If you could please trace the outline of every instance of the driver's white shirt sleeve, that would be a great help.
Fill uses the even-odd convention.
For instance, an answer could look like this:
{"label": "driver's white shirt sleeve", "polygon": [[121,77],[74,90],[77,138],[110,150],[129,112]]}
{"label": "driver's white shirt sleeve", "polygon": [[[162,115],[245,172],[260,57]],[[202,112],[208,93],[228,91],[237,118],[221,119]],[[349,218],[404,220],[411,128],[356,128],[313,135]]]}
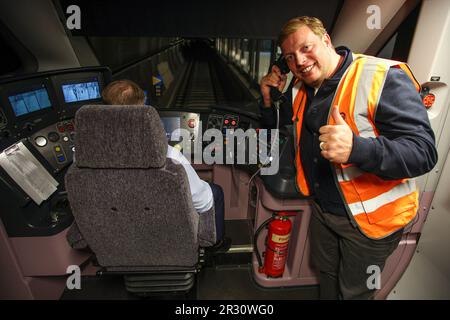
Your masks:
{"label": "driver's white shirt sleeve", "polygon": [[208,183],[200,179],[196,172],[193,168],[190,163],[179,150],[169,145],[168,144],[167,157],[171,159],[176,163],[181,164],[184,168],[187,174],[188,179],[193,203],[194,207],[198,213],[202,213],[208,210],[213,206],[214,202],[212,191]]}

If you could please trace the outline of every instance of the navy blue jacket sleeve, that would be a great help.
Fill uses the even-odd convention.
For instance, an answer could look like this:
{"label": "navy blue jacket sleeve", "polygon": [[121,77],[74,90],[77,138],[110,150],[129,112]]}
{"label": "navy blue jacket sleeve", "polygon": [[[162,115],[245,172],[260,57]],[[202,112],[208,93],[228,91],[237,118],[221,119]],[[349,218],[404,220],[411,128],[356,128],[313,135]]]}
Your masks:
{"label": "navy blue jacket sleeve", "polygon": [[435,166],[438,157],[435,142],[434,134],[431,128],[426,110],[411,80],[400,68],[390,68],[383,91],[376,112],[375,123],[380,135],[376,138],[362,138],[354,135],[352,151],[348,163],[352,163],[363,170],[377,175],[385,179],[398,179],[415,177],[427,173]]}

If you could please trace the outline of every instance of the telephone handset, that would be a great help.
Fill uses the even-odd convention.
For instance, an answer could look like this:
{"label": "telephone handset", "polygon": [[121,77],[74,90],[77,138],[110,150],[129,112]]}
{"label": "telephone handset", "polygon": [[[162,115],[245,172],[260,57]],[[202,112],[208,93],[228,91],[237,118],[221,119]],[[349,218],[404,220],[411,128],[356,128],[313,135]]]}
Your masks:
{"label": "telephone handset", "polygon": [[[280,56],[270,67],[269,73],[270,71],[271,73],[272,66],[275,65],[280,69],[281,74],[287,74],[291,71],[290,70],[284,57]],[[284,95],[276,88],[271,86],[270,91],[270,95],[272,99],[273,102],[282,102],[286,99]]]}
{"label": "telephone handset", "polygon": [[283,74],[287,74],[291,71],[290,70],[287,63],[286,58],[285,60],[284,56],[280,56],[274,63],[274,65],[276,65],[280,70],[282,75]]}

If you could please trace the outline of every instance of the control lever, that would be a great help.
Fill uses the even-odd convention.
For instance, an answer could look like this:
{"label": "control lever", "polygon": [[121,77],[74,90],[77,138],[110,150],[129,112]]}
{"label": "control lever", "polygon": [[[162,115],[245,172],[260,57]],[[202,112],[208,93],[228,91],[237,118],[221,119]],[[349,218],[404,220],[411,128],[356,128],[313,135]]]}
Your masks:
{"label": "control lever", "polygon": [[71,215],[71,210],[67,196],[67,191],[60,191],[52,197],[49,204],[50,212],[50,218],[52,223],[57,223],[62,219],[66,218]]}

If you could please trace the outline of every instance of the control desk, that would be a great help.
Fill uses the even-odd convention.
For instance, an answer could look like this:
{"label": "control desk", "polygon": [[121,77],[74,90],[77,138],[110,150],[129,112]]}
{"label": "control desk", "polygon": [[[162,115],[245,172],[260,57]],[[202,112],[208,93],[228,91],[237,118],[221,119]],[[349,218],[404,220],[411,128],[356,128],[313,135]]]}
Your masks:
{"label": "control desk", "polygon": [[[295,166],[294,143],[292,127],[282,127],[276,134],[268,129],[266,139],[261,139],[261,132],[259,116],[240,110],[235,110],[231,108],[218,106],[207,112],[201,108],[196,112],[191,107],[188,113],[182,109],[167,111],[163,109],[159,110],[159,114],[165,127],[168,143],[184,151],[183,148],[188,148],[187,154],[190,161],[194,163],[221,164],[232,165],[251,174],[264,173],[261,169],[276,164],[277,170],[267,170],[269,174],[261,174],[262,179],[268,191],[278,198],[297,198],[301,197],[297,189],[295,180],[296,174]],[[183,139],[176,129],[185,129],[188,143],[183,143]],[[206,154],[211,154],[214,162],[209,163]],[[208,133],[211,129],[216,130],[215,134]],[[253,139],[254,146],[249,140]],[[276,157],[277,160],[268,160]],[[277,148],[273,148],[275,143]],[[219,157],[215,157],[218,152]]]}
{"label": "control desk", "polygon": [[[62,70],[39,73],[0,80],[0,148],[2,164],[0,168],[0,217],[10,237],[33,236],[49,236],[58,233],[72,223],[73,219],[65,195],[64,174],[73,160],[75,133],[74,116],[76,111],[85,104],[101,104],[101,91],[105,85],[111,81],[111,71],[104,67],[93,67]],[[56,190],[47,196],[44,185],[55,186]],[[44,201],[37,201],[33,193],[43,196]],[[15,157],[13,150],[23,148],[24,154],[19,151]]]}
{"label": "control desk", "polygon": [[[65,193],[64,176],[74,157],[76,133],[74,117],[77,110],[87,104],[102,104],[101,92],[105,85],[111,81],[111,73],[108,68],[95,67],[46,72],[14,78],[0,80],[0,161],[9,162],[9,168],[0,164],[0,217],[10,237],[50,236],[58,233],[68,227],[73,220]],[[197,163],[232,165],[253,175],[270,163],[260,156],[261,147],[266,148],[266,153],[272,150],[270,134],[264,146],[258,139],[260,131],[260,122],[259,115],[229,106],[216,106],[213,108],[165,109],[157,109],[166,131],[169,144],[179,146],[183,139],[187,141],[185,145],[192,154],[191,161]],[[278,171],[266,176],[261,176],[269,191],[278,197],[297,197],[294,181],[295,177],[291,159],[290,134],[281,130],[276,140],[279,145],[280,158],[280,167]],[[26,151],[27,156],[20,155],[22,159],[10,157],[19,146]],[[39,176],[41,180],[36,179],[27,185],[24,177],[29,174]],[[39,195],[42,201],[37,201],[35,196],[30,193],[30,189]],[[208,163],[207,154],[211,155],[216,162]],[[46,184],[50,188],[46,195],[43,189]],[[15,175],[6,170],[17,168]],[[252,141],[257,141],[256,149],[252,149]],[[196,159],[195,152],[201,156]]]}

